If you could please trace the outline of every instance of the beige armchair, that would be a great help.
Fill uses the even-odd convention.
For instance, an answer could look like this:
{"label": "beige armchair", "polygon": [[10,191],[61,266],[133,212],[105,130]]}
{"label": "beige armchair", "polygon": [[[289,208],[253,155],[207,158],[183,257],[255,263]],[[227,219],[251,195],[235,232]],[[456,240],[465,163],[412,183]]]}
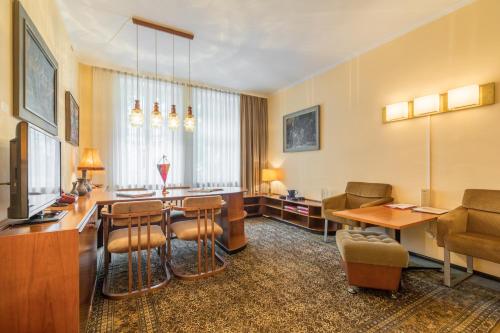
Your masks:
{"label": "beige armchair", "polygon": [[[454,286],[468,277],[473,274],[473,257],[480,258],[500,264],[500,190],[489,190],[467,189],[464,194],[461,206],[438,218],[437,229],[437,242],[439,247],[444,247],[444,284],[450,287]],[[451,281],[450,256],[450,252],[456,252],[467,256],[467,274],[455,280]]]}
{"label": "beige armchair", "polygon": [[335,216],[332,213],[336,211],[381,205],[392,202],[393,198],[391,196],[392,190],[392,186],[388,184],[359,182],[348,182],[347,184],[345,193],[334,197],[326,198],[322,200],[322,214],[325,219],[325,231],[324,240],[327,241],[328,222],[331,221],[348,225],[351,230],[354,227],[360,227],[359,222],[353,221]]}

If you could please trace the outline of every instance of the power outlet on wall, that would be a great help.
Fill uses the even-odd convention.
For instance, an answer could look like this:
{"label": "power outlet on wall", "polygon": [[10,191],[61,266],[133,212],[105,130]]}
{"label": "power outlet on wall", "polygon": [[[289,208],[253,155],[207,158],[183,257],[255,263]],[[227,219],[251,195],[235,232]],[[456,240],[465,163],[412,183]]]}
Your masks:
{"label": "power outlet on wall", "polygon": [[9,106],[7,102],[3,101],[1,101],[0,104],[0,113],[8,113],[9,111]]}
{"label": "power outlet on wall", "polygon": [[425,207],[430,207],[431,205],[431,190],[429,189],[421,189],[420,200],[420,206]]}

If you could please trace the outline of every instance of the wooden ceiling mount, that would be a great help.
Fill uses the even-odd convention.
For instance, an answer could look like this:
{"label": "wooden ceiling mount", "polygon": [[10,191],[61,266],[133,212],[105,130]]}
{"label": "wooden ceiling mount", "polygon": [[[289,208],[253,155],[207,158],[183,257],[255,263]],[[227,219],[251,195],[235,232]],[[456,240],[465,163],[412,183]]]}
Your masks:
{"label": "wooden ceiling mount", "polygon": [[154,30],[165,32],[171,34],[188,39],[193,40],[195,35],[191,32],[174,27],[169,26],[157,23],[150,21],[137,17],[132,17],[132,22],[137,25],[143,26]]}

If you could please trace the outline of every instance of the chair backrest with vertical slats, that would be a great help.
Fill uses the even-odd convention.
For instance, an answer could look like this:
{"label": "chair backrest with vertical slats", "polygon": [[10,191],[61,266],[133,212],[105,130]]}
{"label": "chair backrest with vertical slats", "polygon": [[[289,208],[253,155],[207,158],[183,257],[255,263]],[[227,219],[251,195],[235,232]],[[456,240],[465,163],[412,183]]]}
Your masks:
{"label": "chair backrest with vertical slats", "polygon": [[[210,210],[215,209],[214,215],[220,214],[221,210],[220,208],[222,204],[222,196],[205,196],[203,197],[188,197],[183,200],[183,207],[188,208],[196,208],[200,210],[200,216],[204,217],[204,210]],[[185,211],[184,213],[186,217],[197,217],[199,212],[195,211]],[[208,211],[208,215],[212,214]]]}
{"label": "chair backrest with vertical slats", "polygon": [[[147,262],[146,269],[147,277],[146,284],[149,289],[151,285],[151,223],[159,217],[161,221],[165,210],[162,201],[158,200],[149,200],[143,201],[120,202],[112,205],[112,214],[108,215],[112,218],[114,225],[116,220],[128,227],[128,245],[129,285],[128,287],[129,293],[132,293],[133,276],[132,269],[132,251],[136,250],[140,252],[142,250],[147,250]],[[137,255],[137,277],[138,289],[141,290],[143,285],[142,274],[141,255]],[[141,245],[142,236],[141,235],[141,227],[146,227],[146,236],[147,240],[144,249]],[[138,226],[136,235],[132,237],[132,226]],[[133,243],[137,244],[137,249],[133,249]]]}
{"label": "chair backrest with vertical slats", "polygon": [[[154,223],[160,222],[162,218],[161,213],[162,208],[163,210],[163,205],[162,201],[158,200],[148,200],[146,201],[141,201],[119,202],[112,205],[111,213],[114,215],[120,214],[124,214],[146,212],[150,212],[159,211],[159,215],[151,215],[151,222]],[[113,226],[127,226],[128,222],[128,218],[113,218]],[[137,218],[132,218],[132,224],[135,225],[137,224],[138,220]]]}

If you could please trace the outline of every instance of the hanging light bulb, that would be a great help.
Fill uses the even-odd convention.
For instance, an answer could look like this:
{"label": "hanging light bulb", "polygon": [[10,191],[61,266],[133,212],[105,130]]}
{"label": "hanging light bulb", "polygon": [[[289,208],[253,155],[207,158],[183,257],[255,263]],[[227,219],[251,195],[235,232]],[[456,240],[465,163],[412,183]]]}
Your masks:
{"label": "hanging light bulb", "polygon": [[157,32],[155,29],[155,58],[156,84],[156,101],[154,104],[153,110],[151,114],[151,126],[155,128],[158,128],[162,126],[163,118],[159,108],[158,95],[158,63],[157,42]]}
{"label": "hanging light bulb", "polygon": [[178,127],[179,125],[179,120],[176,111],[176,107],[174,99],[175,72],[175,47],[174,40],[175,42],[175,37],[172,33],[172,76],[171,97],[172,103],[171,110],[168,116],[168,127],[174,129]]}
{"label": "hanging light bulb", "polygon": [[153,110],[151,114],[151,126],[155,128],[158,128],[162,126],[163,121],[163,117],[160,111],[158,102],[156,102],[155,101]]}
{"label": "hanging light bulb", "polygon": [[178,116],[176,112],[176,106],[174,105],[172,105],[171,110],[168,117],[168,127],[174,129],[178,127],[179,125],[179,120]]}
{"label": "hanging light bulb", "polygon": [[136,98],[134,107],[129,115],[129,120],[132,126],[134,127],[138,127],[142,126],[144,118],[144,116],[140,107],[139,94],[139,53],[138,49],[139,37],[139,29],[137,24],[136,26],[136,66],[137,74],[136,78],[137,96]]}
{"label": "hanging light bulb", "polygon": [[187,131],[192,132],[194,131],[195,125],[195,119],[192,113],[192,108],[190,105],[184,119],[184,126]]}
{"label": "hanging light bulb", "polygon": [[134,127],[138,127],[142,126],[144,118],[144,116],[140,107],[140,101],[136,99],[134,108],[132,109],[130,114],[129,115],[129,120],[132,126]]}
{"label": "hanging light bulb", "polygon": [[187,112],[184,119],[184,124],[185,130],[190,131],[188,132],[193,132],[195,127],[195,120],[194,116],[192,112],[191,99],[191,92],[192,88],[191,83],[191,54],[190,39],[189,41],[189,54],[188,52],[189,58],[189,84],[188,88],[189,90],[189,105],[187,109]]}

